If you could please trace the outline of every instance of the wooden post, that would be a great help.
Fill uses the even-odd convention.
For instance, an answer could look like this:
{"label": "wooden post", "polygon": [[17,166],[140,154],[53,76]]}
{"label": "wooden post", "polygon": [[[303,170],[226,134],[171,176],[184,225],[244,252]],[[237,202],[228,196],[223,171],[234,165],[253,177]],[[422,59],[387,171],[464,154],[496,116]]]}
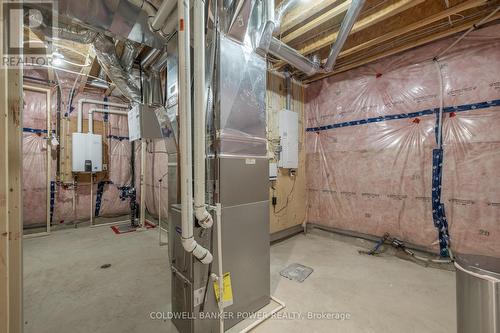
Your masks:
{"label": "wooden post", "polygon": [[[21,184],[22,166],[22,70],[0,66],[0,73],[0,332],[22,333],[22,205],[21,196],[22,188]],[[9,35],[22,46],[22,19],[17,22],[4,22],[3,2],[0,8],[0,37]],[[1,49],[2,59],[6,51],[2,38]],[[9,26],[9,31],[4,30]]]}

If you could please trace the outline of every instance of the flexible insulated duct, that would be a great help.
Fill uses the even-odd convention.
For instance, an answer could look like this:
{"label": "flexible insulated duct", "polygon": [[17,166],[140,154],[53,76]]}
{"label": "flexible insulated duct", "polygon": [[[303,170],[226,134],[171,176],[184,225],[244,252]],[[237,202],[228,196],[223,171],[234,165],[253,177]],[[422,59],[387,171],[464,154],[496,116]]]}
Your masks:
{"label": "flexible insulated duct", "polygon": [[138,55],[140,50],[140,45],[129,40],[125,40],[124,45],[124,47],[122,55],[120,59],[120,62],[125,72],[129,72],[132,69],[134,62]]}
{"label": "flexible insulated duct", "polygon": [[141,103],[141,93],[139,88],[137,85],[137,80],[130,72],[126,72],[122,67],[119,59],[116,54],[114,43],[112,39],[101,34],[98,34],[93,43],[94,49],[99,62],[110,79],[114,83],[121,93],[133,102]]}
{"label": "flexible insulated duct", "polygon": [[59,27],[55,28],[47,26],[43,21],[38,23],[38,27],[34,29],[42,33],[47,36],[56,36],[60,39],[68,40],[83,44],[92,44],[99,62],[106,73],[122,94],[133,102],[141,102],[141,95],[140,90],[136,83],[137,81],[129,71],[125,71],[116,53],[115,46],[112,39],[100,33],[91,30],[77,29],[72,29],[68,27]]}

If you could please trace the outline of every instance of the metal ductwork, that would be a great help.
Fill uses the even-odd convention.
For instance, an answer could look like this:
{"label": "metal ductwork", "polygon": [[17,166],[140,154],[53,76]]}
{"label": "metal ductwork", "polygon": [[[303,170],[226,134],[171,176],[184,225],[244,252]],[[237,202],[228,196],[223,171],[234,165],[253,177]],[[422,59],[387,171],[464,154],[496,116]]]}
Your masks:
{"label": "metal ductwork", "polygon": [[161,72],[167,67],[168,54],[165,52],[159,57],[157,59],[150,67],[149,80],[150,98],[147,103],[154,106],[158,106],[163,105],[163,90],[161,82]]}
{"label": "metal ductwork", "polygon": [[248,27],[251,14],[255,4],[255,0],[239,0],[236,5],[235,12],[230,23],[228,31],[228,35],[240,42],[243,42],[247,32]]}
{"label": "metal ductwork", "polygon": [[272,36],[275,27],[274,22],[268,20],[258,46],[259,52],[268,53],[285,61],[308,75],[313,75],[319,72],[320,68],[320,64],[312,61],[304,56],[294,49]]}
{"label": "metal ductwork", "polygon": [[134,62],[138,55],[141,49],[140,50],[140,45],[129,40],[125,40],[124,45],[124,49],[121,57],[120,60],[121,65],[125,72],[129,72],[132,69]]}
{"label": "metal ductwork", "polygon": [[282,5],[275,14],[276,18],[274,21],[268,21],[265,26],[258,47],[258,51],[271,54],[303,72],[309,76],[322,72],[331,72],[338,56],[352,28],[358,17],[366,0],[353,0],[351,5],[341,25],[337,38],[332,46],[325,66],[322,68],[319,62],[313,61],[302,55],[296,50],[274,37],[273,33],[276,29],[276,22],[279,22],[284,11],[285,11],[297,1],[291,0]]}
{"label": "metal ductwork", "polygon": [[[101,33],[108,32],[123,39],[127,39],[156,48],[162,48],[166,41],[162,36],[151,31],[149,27],[149,18],[156,13],[156,8],[147,1],[141,0],[129,1],[131,0],[57,0],[57,6],[48,6],[42,2],[25,2],[25,6],[38,9],[44,13],[55,10],[62,20],[58,21],[74,22],[92,30],[89,31],[96,31]],[[138,5],[143,10],[137,10]],[[139,3],[136,7],[135,3]]]}
{"label": "metal ductwork", "polygon": [[310,76],[315,74],[319,72],[320,68],[319,63],[315,63],[309,59],[305,57],[297,51],[286,44],[273,37],[271,40],[269,47],[269,53],[277,57],[286,61],[291,65],[295,67]]}
{"label": "metal ductwork", "polygon": [[147,69],[156,59],[161,53],[162,52],[158,49],[151,49],[143,58],[141,61],[141,65],[142,69]]}
{"label": "metal ductwork", "polygon": [[325,71],[329,72],[333,70],[336,60],[341,50],[344,45],[347,38],[363,7],[365,0],[353,0],[342,22],[337,38],[332,46],[326,63],[324,67]]}
{"label": "metal ductwork", "polygon": [[107,75],[116,86],[122,94],[133,102],[137,102],[140,103],[142,99],[140,90],[137,84],[137,79],[123,69],[119,59],[116,54],[114,43],[112,39],[101,34],[98,34],[93,43],[94,49],[99,62]]}
{"label": "metal ductwork", "polygon": [[55,28],[47,26],[44,22],[39,22],[38,26],[35,30],[42,32],[45,36],[51,36],[84,44],[92,44],[94,48],[97,58],[103,69],[107,75],[113,82],[122,94],[133,102],[141,102],[141,95],[140,90],[136,83],[137,79],[130,74],[130,69],[133,62],[132,58],[136,51],[124,51],[125,56],[123,60],[128,62],[130,66],[129,70],[125,71],[120,60],[116,54],[114,41],[110,38],[100,33],[90,30],[65,27],[59,27]]}

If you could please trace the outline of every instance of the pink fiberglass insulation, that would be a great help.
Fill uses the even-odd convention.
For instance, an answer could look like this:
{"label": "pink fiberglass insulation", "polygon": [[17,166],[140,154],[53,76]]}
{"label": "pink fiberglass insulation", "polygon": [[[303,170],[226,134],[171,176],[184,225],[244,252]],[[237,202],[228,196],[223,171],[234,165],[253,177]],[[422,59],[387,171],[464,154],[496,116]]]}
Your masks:
{"label": "pink fiberglass insulation", "polygon": [[[93,116],[95,120],[105,120],[105,135],[103,139],[108,145],[109,160],[108,171],[109,176],[105,183],[101,184],[102,191],[98,201],[99,184],[94,184],[91,197],[90,184],[77,182],[75,187],[70,179],[65,183],[55,182],[56,177],[55,171],[57,162],[54,146],[52,154],[52,167],[51,180],[55,185],[52,224],[56,224],[89,220],[91,213],[91,204],[94,217],[98,205],[99,216],[108,217],[129,214],[129,201],[120,199],[120,187],[131,186],[131,144],[128,139],[128,125],[126,116],[118,115],[110,115],[104,118],[103,114],[98,113]],[[46,159],[46,109],[45,94],[25,90],[23,121],[24,132],[23,137],[23,183],[24,221],[25,225],[44,225],[46,221],[47,192]],[[78,92],[79,83],[74,85],[76,76],[58,71],[58,77],[61,90],[61,112],[63,117],[77,118],[78,101],[83,98],[98,100],[104,100],[104,95],[98,92]],[[163,165],[166,173],[166,158],[149,152],[146,167],[146,180],[152,177],[159,178]],[[135,162],[137,198],[140,202],[140,142],[136,142]],[[151,191],[150,184],[146,189],[150,191],[146,198],[146,207],[157,215],[157,191]],[[54,87],[52,95],[52,106],[51,110],[52,128],[55,129],[56,119],[56,91]],[[102,105],[84,104],[84,122],[88,122],[88,111],[92,108],[103,108]],[[162,198],[165,216],[167,211],[167,181],[163,185]],[[26,69],[24,75],[36,78],[45,79],[34,69]],[[117,103],[126,103],[126,101],[110,96],[108,100]],[[70,95],[75,85],[75,92],[70,105]],[[153,154],[157,165],[151,164]]]}
{"label": "pink fiberglass insulation", "polygon": [[28,90],[24,90],[23,96],[24,100],[23,125],[24,129],[23,134],[23,211],[24,225],[43,225],[46,223],[47,201],[47,142],[46,138],[47,122],[46,109],[47,111],[46,93]]}
{"label": "pink fiberglass insulation", "polygon": [[[335,228],[380,236],[387,232],[408,242],[438,251],[438,233],[433,223],[432,208],[432,151],[436,146],[435,126],[440,97],[439,73],[433,58],[455,40],[455,36],[343,73],[312,83],[306,90],[306,165],[308,177],[308,222]],[[443,145],[444,153],[442,187],[442,197],[449,225],[451,248],[460,253],[473,253],[500,257],[500,99],[500,28],[496,25],[473,32],[438,61],[443,81],[444,112],[443,119]]]}
{"label": "pink fiberglass insulation", "polygon": [[[162,219],[168,217],[168,206],[167,202],[168,196],[167,184],[168,156],[167,154],[164,140],[160,139],[148,143],[147,158],[147,165],[150,166],[149,171],[146,175],[145,184],[146,182],[146,204],[148,212],[157,217],[159,210],[158,193],[160,187],[161,189],[161,213]],[[162,180],[160,185],[159,179]]]}

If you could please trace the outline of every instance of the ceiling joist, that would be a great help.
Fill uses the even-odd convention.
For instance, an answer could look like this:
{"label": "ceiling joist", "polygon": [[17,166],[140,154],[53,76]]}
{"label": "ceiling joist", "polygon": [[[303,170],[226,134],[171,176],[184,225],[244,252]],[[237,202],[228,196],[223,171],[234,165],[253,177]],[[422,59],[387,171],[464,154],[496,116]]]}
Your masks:
{"label": "ceiling joist", "polygon": [[[435,0],[367,0],[359,19],[354,25],[344,46],[338,57],[335,70],[331,73],[319,73],[313,77],[308,77],[298,70],[292,68],[292,74],[307,83],[369,63],[380,59],[466,30],[493,12],[499,4],[500,0],[451,0],[447,1]],[[279,38],[305,56],[314,56],[324,59],[332,45],[338,37],[338,27],[343,17],[353,1],[325,0],[308,7],[303,5],[295,8],[284,17]],[[274,65],[274,69],[279,69],[287,65],[284,61],[277,61]],[[497,14],[487,21],[500,20]]]}
{"label": "ceiling joist", "polygon": [[[401,52],[411,49],[415,47],[424,45],[431,42],[448,37],[457,33],[464,32],[479,23],[485,17],[481,17],[466,23],[441,32],[436,33],[400,46],[372,56],[364,58],[359,61],[339,66],[337,69],[330,73],[323,74],[304,80],[304,83],[309,83],[343,72],[350,70],[355,68]],[[485,23],[500,19],[500,13],[497,13],[486,21]]]}

